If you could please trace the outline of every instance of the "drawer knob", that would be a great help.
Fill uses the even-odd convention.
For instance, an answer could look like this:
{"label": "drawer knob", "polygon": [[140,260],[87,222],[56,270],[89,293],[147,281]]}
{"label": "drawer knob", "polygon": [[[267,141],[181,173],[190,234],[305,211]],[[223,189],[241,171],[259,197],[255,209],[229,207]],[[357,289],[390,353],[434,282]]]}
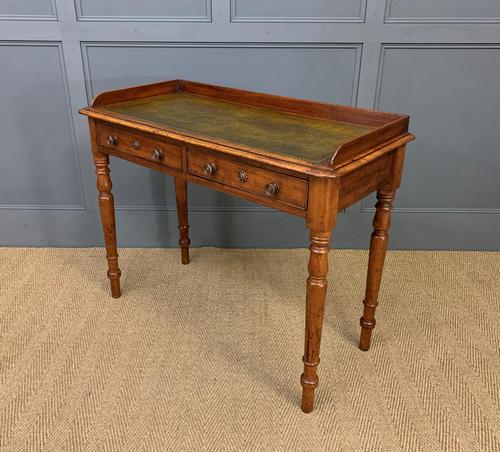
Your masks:
{"label": "drawer knob", "polygon": [[164,155],[164,153],[161,149],[157,148],[154,148],[152,152],[152,158],[157,161],[163,159]]}
{"label": "drawer knob", "polygon": [[110,135],[106,137],[106,140],[107,144],[112,145],[117,145],[118,141],[118,137],[115,135]]}
{"label": "drawer knob", "polygon": [[276,195],[278,193],[279,189],[279,184],[276,182],[272,182],[265,185],[265,192],[267,196],[272,197]]}
{"label": "drawer knob", "polygon": [[244,183],[248,180],[248,176],[246,172],[244,170],[240,170],[238,176],[239,181],[243,183]]}
{"label": "drawer knob", "polygon": [[214,175],[217,169],[216,164],[213,162],[209,163],[207,163],[203,165],[203,173],[208,176]]}
{"label": "drawer knob", "polygon": [[140,147],[140,142],[138,141],[133,141],[131,145],[134,150],[140,150],[141,146]]}

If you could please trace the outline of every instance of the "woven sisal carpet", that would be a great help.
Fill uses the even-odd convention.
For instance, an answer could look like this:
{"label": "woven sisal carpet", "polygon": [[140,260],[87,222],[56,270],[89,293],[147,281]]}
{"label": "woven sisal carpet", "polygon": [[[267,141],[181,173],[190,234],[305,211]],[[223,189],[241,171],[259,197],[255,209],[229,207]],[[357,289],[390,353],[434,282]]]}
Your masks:
{"label": "woven sisal carpet", "polygon": [[367,253],[362,251],[335,251],[331,253],[330,291],[326,310],[316,411],[306,416],[299,408],[307,250],[241,250],[193,249],[191,265],[182,267],[178,250],[150,249],[121,249],[123,298],[113,300],[109,295],[103,249],[6,249],[0,249],[0,452],[37,451],[417,451],[500,451],[500,362],[499,353],[500,253],[420,252],[391,252],[388,256],[372,350],[363,354],[357,347]]}

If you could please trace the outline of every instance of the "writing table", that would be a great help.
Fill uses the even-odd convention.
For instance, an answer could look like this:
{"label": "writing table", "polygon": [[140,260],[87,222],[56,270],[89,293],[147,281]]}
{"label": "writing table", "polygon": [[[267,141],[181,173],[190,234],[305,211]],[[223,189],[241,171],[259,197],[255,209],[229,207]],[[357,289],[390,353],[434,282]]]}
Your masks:
{"label": "writing table", "polygon": [[328,256],[330,241],[337,213],[372,192],[378,192],[370,246],[366,288],[361,325],[360,349],[365,351],[369,349],[387,245],[392,203],[400,183],[406,144],[414,138],[408,131],[409,116],[258,93],[181,80],[173,80],[101,93],[95,97],[91,107],[80,109],[81,113],[88,116],[93,157],[96,169],[100,208],[112,296],[120,297],[120,270],[118,264],[114,204],[109,166],[110,155],[174,176],[180,239],[181,259],[183,264],[189,264],[187,182],[195,183],[305,218],[310,235],[309,275],[306,286],[304,369],[300,382],[303,388],[301,409],[305,412],[313,411],[314,393],[318,385],[317,371],[327,286]]}

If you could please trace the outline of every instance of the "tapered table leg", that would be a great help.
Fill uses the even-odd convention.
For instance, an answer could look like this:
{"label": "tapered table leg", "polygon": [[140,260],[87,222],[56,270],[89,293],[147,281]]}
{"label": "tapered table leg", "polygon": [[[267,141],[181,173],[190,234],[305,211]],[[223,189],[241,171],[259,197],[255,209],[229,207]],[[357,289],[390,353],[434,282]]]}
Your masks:
{"label": "tapered table leg", "polygon": [[188,223],[187,190],[187,184],[186,179],[179,177],[175,177],[175,186],[179,233],[180,235],[179,243],[181,250],[181,258],[182,264],[189,264],[189,249],[190,241],[188,233],[189,226]]}
{"label": "tapered table leg", "polygon": [[120,280],[121,272],[118,266],[118,260],[116,236],[115,216],[114,201],[112,193],[112,184],[110,176],[109,163],[109,156],[94,149],[93,154],[97,177],[97,186],[99,193],[99,204],[105,244],[108,264],[108,270],[107,275],[110,280],[112,297],[117,298],[121,296],[120,285]]}
{"label": "tapered table leg", "polygon": [[305,339],[303,360],[304,370],[301,376],[301,384],[303,388],[301,408],[303,412],[308,413],[314,409],[314,397],[319,379],[316,371],[320,361],[320,347],[327,290],[328,257],[329,245],[336,219],[338,198],[338,186],[336,181],[332,179],[311,179],[309,190],[307,225],[310,231],[310,253],[308,269],[309,275],[307,280],[305,326]]}
{"label": "tapered table leg", "polygon": [[360,320],[361,332],[359,347],[362,351],[367,351],[370,346],[372,332],[376,324],[375,317],[375,311],[378,304],[378,298],[381,282],[384,263],[388,242],[388,231],[390,227],[392,206],[395,195],[395,190],[384,190],[380,189],[377,193],[376,211],[373,222],[373,231],[371,236],[368,269],[364,302],[363,314]]}
{"label": "tapered table leg", "polygon": [[304,412],[309,413],[313,410],[315,389],[317,388],[319,379],[317,375],[317,367],[320,360],[319,356],[327,288],[328,256],[331,231],[317,231],[311,230],[310,235],[311,243],[310,247],[309,272],[307,283],[306,306],[305,337],[305,343],[303,360],[304,364],[304,372],[301,377],[301,382],[303,389],[302,402],[301,407]]}

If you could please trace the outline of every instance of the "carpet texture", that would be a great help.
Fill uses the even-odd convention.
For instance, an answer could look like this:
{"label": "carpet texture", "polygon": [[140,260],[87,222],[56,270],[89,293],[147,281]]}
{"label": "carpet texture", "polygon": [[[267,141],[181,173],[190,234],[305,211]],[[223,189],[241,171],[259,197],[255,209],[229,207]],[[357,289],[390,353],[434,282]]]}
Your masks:
{"label": "carpet texture", "polygon": [[458,252],[389,252],[371,351],[363,353],[357,347],[367,256],[365,251],[333,250],[330,256],[330,287],[326,310],[316,408],[309,416],[300,411],[304,307],[308,250],[246,250],[192,249],[192,264],[182,267],[178,249],[121,249],[120,256],[123,296],[119,299],[110,298],[103,249],[20,249],[0,248],[0,451],[375,451],[500,451],[500,360],[499,355],[500,253]]}

